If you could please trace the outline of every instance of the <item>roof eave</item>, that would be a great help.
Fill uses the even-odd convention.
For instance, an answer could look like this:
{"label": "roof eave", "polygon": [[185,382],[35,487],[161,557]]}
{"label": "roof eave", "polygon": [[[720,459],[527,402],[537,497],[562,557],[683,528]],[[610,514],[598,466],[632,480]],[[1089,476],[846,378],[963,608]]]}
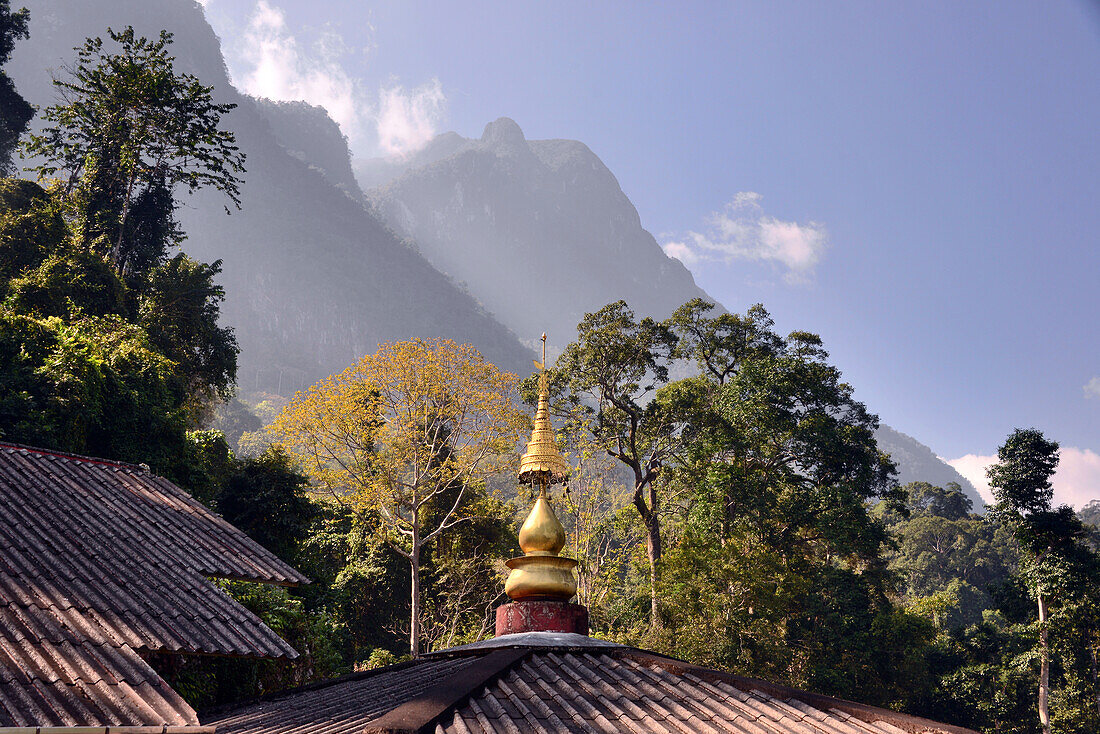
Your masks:
{"label": "roof eave", "polygon": [[0,734],[214,734],[215,726],[189,725],[122,725],[120,726],[78,726],[72,727],[48,726],[0,727]]}

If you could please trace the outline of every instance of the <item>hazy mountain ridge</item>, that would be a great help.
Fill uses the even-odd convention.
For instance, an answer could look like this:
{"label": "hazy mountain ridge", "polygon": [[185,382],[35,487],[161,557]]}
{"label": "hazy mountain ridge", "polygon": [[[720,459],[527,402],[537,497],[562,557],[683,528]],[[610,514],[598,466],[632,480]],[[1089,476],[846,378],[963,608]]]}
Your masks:
{"label": "hazy mountain ridge", "polygon": [[898,482],[904,484],[915,481],[924,481],[936,486],[942,487],[951,482],[958,483],[972,503],[975,511],[981,512],[985,507],[985,503],[971,482],[942,460],[928,447],[909,435],[900,432],[886,425],[882,425],[874,434],[880,450],[890,455],[898,467]]}
{"label": "hazy mountain ridge", "polygon": [[[575,327],[585,314],[619,298],[627,301],[638,314],[663,318],[691,297],[709,298],[679,261],[666,256],[652,235],[641,227],[640,217],[611,172],[584,143],[566,140],[527,141],[518,125],[506,117],[488,124],[480,140],[469,140],[450,132],[434,139],[427,148],[403,162],[361,161],[354,166],[361,182],[379,184],[366,194],[375,211],[397,231],[415,241],[429,262],[468,286],[489,311],[529,343],[545,330],[553,343],[561,347],[575,336]],[[395,178],[381,185],[387,173]]]}
{"label": "hazy mountain ridge", "polygon": [[182,199],[179,218],[189,237],[183,249],[197,259],[225,261],[221,281],[227,293],[222,320],[234,327],[241,347],[239,380],[242,390],[259,389],[287,393],[343,368],[381,342],[418,337],[444,337],[475,344],[488,359],[508,369],[528,371],[531,356],[517,338],[364,208],[348,171],[346,142],[328,117],[309,105],[280,105],[243,96],[230,85],[218,41],[197,3],[166,0],[93,0],[76,4],[54,0],[30,0],[32,42],[19,44],[9,70],[22,94],[37,105],[47,105],[55,99],[48,69],[57,69],[74,57],[71,49],[87,37],[132,24],[138,32],[153,38],[163,27],[176,35],[172,49],[178,67],[215,86],[214,99],[239,105],[226,119],[248,157],[241,211],[224,215],[225,197],[208,192]]}
{"label": "hazy mountain ridge", "polygon": [[[505,118],[489,124],[481,140],[446,132],[406,158],[355,162],[353,172],[345,138],[323,109],[303,103],[279,103],[242,96],[230,85],[218,40],[197,3],[166,0],[90,0],[78,4],[55,0],[25,0],[32,13],[31,41],[18,44],[8,70],[27,100],[44,107],[55,99],[49,77],[73,58],[72,49],[87,36],[130,25],[149,37],[165,28],[177,35],[172,49],[180,68],[215,86],[215,99],[240,105],[227,119],[249,157],[242,211],[225,217],[221,195],[184,197],[179,215],[189,238],[183,248],[198,259],[224,259],[225,321],[235,327],[241,347],[241,389],[287,393],[344,367],[380,342],[419,336],[441,336],[476,344],[492,362],[526,375],[531,354],[474,299],[479,297],[496,313],[521,315],[528,339],[546,329],[558,345],[571,340],[582,314],[622,296],[640,312],[662,316],[693,296],[706,296],[679,262],[666,258],[610,172],[585,144],[568,140],[526,141],[519,127]],[[959,482],[980,509],[982,502],[970,484],[920,443],[885,426],[877,433],[880,446],[899,463],[901,481]],[[379,210],[437,238],[419,247],[456,268],[490,273],[489,282],[466,276],[472,294],[461,291],[362,207],[357,181],[378,187],[369,196]],[[485,228],[491,236],[485,256],[471,257],[468,250]],[[497,281],[510,285],[508,294],[492,293]],[[550,276],[543,282],[533,280],[538,268]],[[623,270],[603,279],[610,264]],[[459,235],[448,248],[447,228]]]}
{"label": "hazy mountain ridge", "polygon": [[335,186],[359,201],[363,196],[351,166],[351,158],[346,139],[335,122],[323,107],[311,105],[303,101],[281,102],[258,98],[253,98],[258,110],[270,126],[277,141],[293,156],[312,166],[317,167]]}

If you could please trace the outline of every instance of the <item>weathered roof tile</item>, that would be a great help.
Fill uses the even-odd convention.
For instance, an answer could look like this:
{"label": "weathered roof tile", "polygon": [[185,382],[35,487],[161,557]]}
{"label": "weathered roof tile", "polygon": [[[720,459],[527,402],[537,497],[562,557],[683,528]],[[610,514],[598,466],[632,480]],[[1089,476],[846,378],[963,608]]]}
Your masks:
{"label": "weathered roof tile", "polygon": [[0,726],[196,725],[196,713],[138,656],[138,649],[271,656],[295,656],[294,650],[206,577],[212,576],[284,584],[303,583],[307,579],[174,485],[135,466],[0,443]]}
{"label": "weathered roof tile", "polygon": [[[477,646],[439,652],[419,661],[291,691],[277,697],[202,716],[204,723],[218,726],[218,734],[354,734],[420,730],[437,734],[494,734],[506,732],[710,732],[754,734],[963,734],[966,730],[710,670],[622,646],[588,644],[571,648],[559,641],[544,648],[522,643],[502,668],[475,662],[507,647]],[[455,698],[455,680],[463,682],[465,693]]]}

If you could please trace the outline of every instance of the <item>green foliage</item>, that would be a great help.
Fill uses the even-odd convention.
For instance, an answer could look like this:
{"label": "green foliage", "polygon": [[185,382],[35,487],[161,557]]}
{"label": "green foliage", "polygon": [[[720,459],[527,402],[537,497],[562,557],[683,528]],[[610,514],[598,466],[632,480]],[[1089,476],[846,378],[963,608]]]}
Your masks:
{"label": "green foliage", "polygon": [[1030,514],[1049,510],[1054,491],[1050,481],[1058,462],[1058,443],[1047,440],[1037,429],[1016,429],[998,450],[998,462],[988,469],[990,485],[997,503],[994,510],[1013,519]]}
{"label": "green foliage", "polygon": [[243,172],[244,155],[237,148],[233,133],[219,129],[221,117],[235,105],[213,103],[211,89],[189,74],[176,73],[168,49],[173,37],[163,30],[156,41],[136,36],[132,26],[117,32],[108,28],[108,38],[118,49],[112,52],[101,38],[90,38],[77,50],[77,62],[67,69],[69,78],[55,80],[63,101],[42,112],[47,125],[40,134],[31,136],[25,151],[45,160],[34,169],[42,176],[66,176],[81,244],[108,258],[119,273],[144,270],[161,259],[168,244],[175,244],[180,236],[172,218],[174,188],[180,185],[189,192],[210,187],[222,191],[239,207],[239,173]]}
{"label": "green foliage", "polygon": [[[33,116],[33,108],[18,94],[11,79],[0,70],[0,176],[10,172],[12,154],[20,136]],[[29,14],[25,8],[12,12],[9,0],[0,0],[0,68],[9,60],[16,41],[28,37],[28,28]]]}
{"label": "green foliage", "polygon": [[227,478],[217,499],[217,508],[227,520],[281,558],[292,559],[298,555],[300,544],[317,513],[317,507],[306,497],[307,478],[296,470],[284,451],[273,446],[258,457],[240,461],[234,472]]}
{"label": "green foliage", "polygon": [[213,281],[220,272],[220,261],[210,264],[200,263],[180,253],[151,269],[137,297],[137,321],[147,332],[157,348],[177,365],[177,372],[182,382],[180,389],[187,396],[189,412],[194,419],[207,417],[213,402],[229,398],[236,376],[237,343],[231,329],[218,324],[221,303],[224,299],[224,290]]}
{"label": "green foliage", "polygon": [[154,349],[143,330],[116,317],[82,317],[67,322],[57,317],[37,318],[0,309],[0,430],[6,440],[148,464],[169,474],[184,445],[185,417],[172,390],[172,363]]}
{"label": "green foliage", "polygon": [[146,282],[128,286],[101,256],[75,245],[64,220],[60,189],[45,190],[29,181],[0,180],[0,383],[5,388],[0,403],[0,431],[9,440],[150,465],[156,470],[187,483],[189,458],[185,430],[201,418],[207,404],[229,390],[235,370],[236,346],[231,332],[216,325],[222,291],[212,283],[218,266],[205,266],[180,255],[146,273]]}
{"label": "green foliage", "polygon": [[899,574],[903,584],[900,597],[911,609],[930,619],[939,627],[953,628],[970,626],[980,621],[983,611],[994,607],[991,590],[1006,581],[1018,564],[1017,548],[1010,528],[994,518],[968,514],[971,504],[956,484],[942,489],[923,482],[914,482],[902,488],[908,495],[908,519],[882,506],[876,509],[889,525],[895,540],[895,547],[887,553],[891,569]]}
{"label": "green foliage", "polygon": [[1100,499],[1094,499],[1087,504],[1080,510],[1078,514],[1083,524],[1095,528],[1100,528]]}
{"label": "green foliage", "polygon": [[9,281],[29,269],[38,267],[44,260],[67,242],[69,237],[69,230],[62,216],[62,206],[56,192],[48,191],[33,182],[18,179],[4,178],[0,180],[0,295],[6,297]]}

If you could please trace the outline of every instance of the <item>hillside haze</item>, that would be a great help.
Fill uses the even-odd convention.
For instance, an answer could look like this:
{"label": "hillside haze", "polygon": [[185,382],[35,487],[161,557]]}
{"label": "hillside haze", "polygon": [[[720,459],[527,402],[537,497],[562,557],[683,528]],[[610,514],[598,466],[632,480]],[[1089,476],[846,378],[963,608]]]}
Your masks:
{"label": "hillside haze", "polygon": [[487,125],[480,139],[466,139],[452,132],[438,137],[422,151],[405,161],[360,161],[355,170],[375,211],[394,229],[414,241],[434,266],[466,285],[494,315],[530,345],[545,331],[559,349],[574,338],[576,326],[585,314],[622,298],[641,316],[666,317],[679,305],[697,296],[713,300],[696,285],[690,272],[677,260],[667,257],[651,234],[642,227],[639,214],[604,163],[584,143],[568,140],[527,141],[520,127],[511,119],[501,118]]}
{"label": "hillside haze", "polygon": [[[239,383],[242,390],[289,394],[343,368],[384,341],[437,336],[471,343],[502,368],[527,374],[532,354],[516,337],[531,345],[544,330],[558,349],[573,339],[582,315],[621,297],[639,314],[662,318],[691,297],[707,297],[680,262],[665,256],[611,172],[585,144],[567,140],[527,141],[517,123],[505,117],[488,124],[480,140],[446,132],[406,158],[355,161],[354,170],[345,138],[324,109],[301,102],[279,103],[243,96],[230,85],[218,40],[196,3],[167,0],[27,0],[31,15],[31,41],[18,44],[7,70],[26,99],[42,107],[56,100],[50,74],[59,74],[85,37],[130,25],[151,38],[164,28],[176,35],[172,51],[180,68],[215,86],[215,99],[239,105],[226,119],[248,157],[241,211],[226,216],[222,196],[208,193],[182,198],[179,217],[188,236],[184,250],[203,261],[224,260],[224,321],[234,327],[241,346]],[[876,434],[881,447],[899,464],[899,481],[959,482],[979,510],[983,505],[974,487],[920,442],[885,426]]]}
{"label": "hillside haze", "polygon": [[44,107],[56,99],[49,77],[75,58],[73,50],[86,36],[105,35],[107,27],[134,26],[138,33],[154,38],[162,28],[173,33],[178,68],[215,87],[214,99],[239,105],[224,119],[248,157],[241,209],[226,217],[224,196],[208,192],[182,198],[178,216],[188,238],[182,249],[204,261],[224,260],[222,282],[227,294],[222,320],[234,327],[241,347],[239,377],[240,389],[290,393],[343,368],[382,342],[419,337],[443,337],[474,344],[492,361],[507,369],[529,371],[531,353],[503,326],[363,207],[361,193],[350,174],[348,149],[336,126],[322,110],[307,105],[260,102],[240,94],[229,83],[218,40],[197,3],[174,0],[92,0],[76,3],[54,0],[29,0],[31,41],[19,44],[8,69],[19,90],[30,102]]}
{"label": "hillside haze", "polygon": [[918,481],[923,481],[936,486],[943,487],[952,482],[957,483],[972,503],[974,512],[983,512],[985,503],[971,482],[958,473],[953,467],[943,461],[927,446],[910,436],[882,424],[875,434],[879,449],[890,456],[898,468],[898,481],[902,484]]}

